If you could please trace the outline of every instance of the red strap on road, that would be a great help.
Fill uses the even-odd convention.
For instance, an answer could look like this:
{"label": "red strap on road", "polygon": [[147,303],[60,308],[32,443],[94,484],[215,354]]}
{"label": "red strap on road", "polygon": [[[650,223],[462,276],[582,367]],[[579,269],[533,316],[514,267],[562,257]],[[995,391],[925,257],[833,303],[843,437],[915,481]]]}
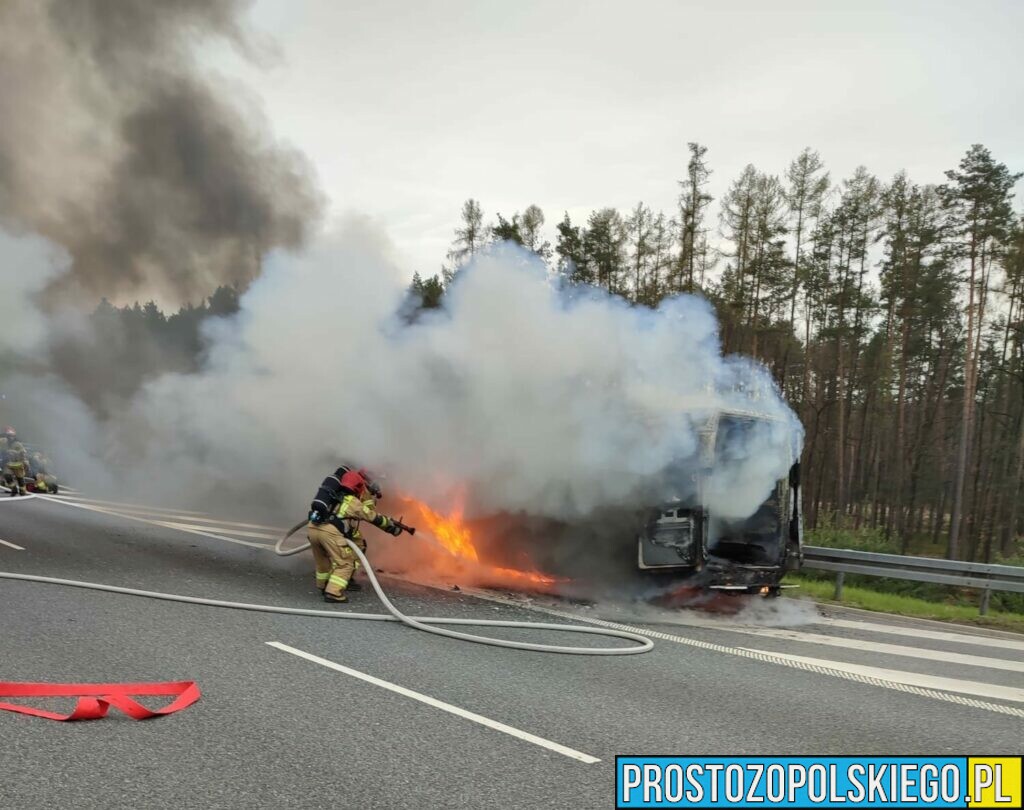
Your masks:
{"label": "red strap on road", "polygon": [[[74,711],[66,715],[17,704],[0,702],[0,709],[60,721],[94,720],[104,718],[111,705],[136,720],[141,720],[174,713],[196,702],[202,696],[195,681],[106,684],[68,684],[46,683],[8,682],[0,681],[0,697],[77,697],[78,701]],[[174,700],[163,708],[151,710],[134,700],[133,695],[175,696]]]}

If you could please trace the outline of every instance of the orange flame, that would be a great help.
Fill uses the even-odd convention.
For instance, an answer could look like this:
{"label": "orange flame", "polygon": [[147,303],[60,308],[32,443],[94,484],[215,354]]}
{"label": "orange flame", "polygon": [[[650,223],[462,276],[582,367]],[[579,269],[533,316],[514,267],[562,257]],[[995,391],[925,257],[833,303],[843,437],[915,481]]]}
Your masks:
{"label": "orange flame", "polygon": [[[480,551],[474,542],[471,530],[465,523],[463,509],[460,504],[445,516],[420,501],[407,497],[402,499],[407,507],[415,511],[414,522],[433,537],[442,548],[459,561],[460,572],[481,584],[529,585],[546,589],[565,580],[536,571],[523,570],[493,565],[481,559]],[[435,560],[436,567],[440,569],[450,569],[450,565],[446,565],[440,560]]]}
{"label": "orange flame", "polygon": [[435,539],[447,550],[455,556],[462,557],[474,562],[479,560],[478,553],[473,545],[471,535],[463,520],[462,508],[458,507],[447,517],[442,516],[425,504],[417,501],[409,500],[410,504],[419,511],[421,519]]}

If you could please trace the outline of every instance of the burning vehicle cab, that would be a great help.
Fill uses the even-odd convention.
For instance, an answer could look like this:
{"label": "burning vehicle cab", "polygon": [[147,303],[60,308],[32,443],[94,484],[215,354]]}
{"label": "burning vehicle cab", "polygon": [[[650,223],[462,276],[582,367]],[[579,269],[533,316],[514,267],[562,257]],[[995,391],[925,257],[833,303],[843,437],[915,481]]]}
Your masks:
{"label": "burning vehicle cab", "polygon": [[796,449],[789,450],[788,475],[778,480],[766,499],[748,517],[738,518],[717,514],[709,494],[717,471],[727,466],[732,448],[750,445],[743,439],[769,426],[773,418],[756,412],[722,410],[710,417],[700,431],[700,465],[690,492],[667,502],[651,514],[638,540],[638,567],[642,571],[663,580],[684,581],[694,586],[729,591],[777,596],[784,573],[799,567],[801,559],[802,519],[800,508],[800,466]]}

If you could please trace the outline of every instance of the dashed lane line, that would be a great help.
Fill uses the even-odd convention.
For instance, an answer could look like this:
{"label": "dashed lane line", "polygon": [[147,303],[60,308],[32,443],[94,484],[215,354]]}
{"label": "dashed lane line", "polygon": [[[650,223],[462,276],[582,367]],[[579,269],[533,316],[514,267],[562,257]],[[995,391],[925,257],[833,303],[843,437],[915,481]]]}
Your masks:
{"label": "dashed lane line", "polygon": [[600,759],[590,755],[448,703],[320,657],[279,642],[271,641],[267,645],[327,668],[350,676],[462,718],[587,764],[599,763]]}

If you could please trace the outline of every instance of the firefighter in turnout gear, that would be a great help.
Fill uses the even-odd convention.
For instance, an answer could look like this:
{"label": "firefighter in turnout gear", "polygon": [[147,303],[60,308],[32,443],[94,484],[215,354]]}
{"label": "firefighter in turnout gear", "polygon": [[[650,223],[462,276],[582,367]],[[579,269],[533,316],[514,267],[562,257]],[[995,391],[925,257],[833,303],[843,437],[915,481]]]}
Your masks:
{"label": "firefighter in turnout gear", "polygon": [[365,540],[355,538],[363,521],[369,522],[378,528],[395,536],[401,534],[403,528],[397,521],[377,513],[371,491],[371,483],[365,470],[348,470],[341,468],[324,480],[311,507],[307,535],[315,561],[317,585],[327,602],[347,602],[346,590],[358,565],[358,558],[345,541],[346,536],[352,540],[365,549]]}
{"label": "firefighter in turnout gear", "polygon": [[10,489],[11,496],[26,495],[25,477],[29,463],[29,458],[25,447],[17,438],[16,430],[12,427],[7,427],[4,432],[3,438],[0,442],[0,456],[2,456],[3,476],[5,485]]}
{"label": "firefighter in turnout gear", "polygon": [[30,461],[30,471],[35,480],[35,488],[37,492],[52,493],[58,493],[58,485],[56,476],[52,472],[52,464],[48,458],[41,452],[37,451],[32,454]]}

